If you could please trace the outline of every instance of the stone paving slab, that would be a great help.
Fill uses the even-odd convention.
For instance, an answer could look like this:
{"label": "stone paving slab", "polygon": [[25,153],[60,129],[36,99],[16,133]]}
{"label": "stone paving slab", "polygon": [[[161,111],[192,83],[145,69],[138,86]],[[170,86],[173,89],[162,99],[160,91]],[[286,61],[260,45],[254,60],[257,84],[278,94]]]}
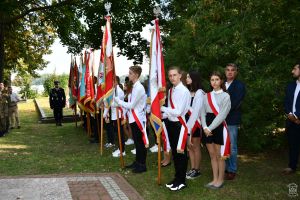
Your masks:
{"label": "stone paving slab", "polygon": [[84,200],[138,200],[143,199],[129,183],[118,173],[102,173],[100,174],[83,174],[61,175],[24,176],[20,177],[0,177],[0,199],[7,200]]}

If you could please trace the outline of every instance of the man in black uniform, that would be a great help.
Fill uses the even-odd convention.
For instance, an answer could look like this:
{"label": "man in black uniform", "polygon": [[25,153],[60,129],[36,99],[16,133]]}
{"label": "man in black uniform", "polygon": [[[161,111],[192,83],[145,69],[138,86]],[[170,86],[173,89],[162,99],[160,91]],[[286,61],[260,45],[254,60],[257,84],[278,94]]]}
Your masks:
{"label": "man in black uniform", "polygon": [[50,104],[50,108],[53,109],[54,116],[56,123],[57,126],[62,126],[61,122],[63,117],[63,108],[65,107],[66,103],[66,98],[65,93],[63,88],[59,87],[59,81],[54,81],[54,83],[55,87],[51,89],[49,98]]}

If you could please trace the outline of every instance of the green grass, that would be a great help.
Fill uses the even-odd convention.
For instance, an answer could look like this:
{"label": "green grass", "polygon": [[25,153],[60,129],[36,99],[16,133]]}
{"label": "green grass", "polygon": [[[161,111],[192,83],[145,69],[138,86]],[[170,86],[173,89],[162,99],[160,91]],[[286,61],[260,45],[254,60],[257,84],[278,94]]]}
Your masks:
{"label": "green grass", "polygon": [[[50,110],[49,97],[38,97],[40,98],[36,99],[38,102],[41,108],[42,108],[44,112],[47,117],[52,117],[53,115],[53,111],[51,108]],[[69,115],[73,115],[73,110],[69,108],[66,106],[63,110],[63,115],[65,116]]]}
{"label": "green grass", "polygon": [[[171,192],[164,187],[165,183],[171,180],[174,174],[174,164],[170,167],[162,169],[162,186],[158,186],[156,182],[157,172],[157,159],[156,154],[148,153],[147,162],[148,172],[136,175],[126,170],[121,170],[119,164],[119,159],[111,158],[111,150],[105,150],[103,156],[100,156],[98,144],[89,144],[88,139],[82,128],[76,128],[74,123],[65,123],[63,127],[57,127],[53,124],[39,124],[37,114],[34,109],[34,105],[31,100],[27,103],[20,103],[19,107],[21,118],[21,129],[14,129],[5,137],[0,138],[0,176],[34,175],[53,174],[88,173],[115,172],[121,173],[136,190],[146,199],[152,200],[155,199],[223,199],[288,199],[288,183],[296,183],[300,187],[300,173],[290,176],[282,176],[280,173],[281,169],[285,167],[287,162],[287,152],[283,151],[252,154],[245,152],[241,152],[239,159],[239,171],[236,180],[226,182],[224,188],[217,191],[207,189],[203,186],[210,181],[212,176],[209,157],[204,147],[202,149],[202,176],[195,180],[187,181],[188,188],[180,192]],[[125,162],[128,164],[132,162],[134,157],[130,152],[132,146],[126,149]],[[297,193],[300,195],[299,188]]]}

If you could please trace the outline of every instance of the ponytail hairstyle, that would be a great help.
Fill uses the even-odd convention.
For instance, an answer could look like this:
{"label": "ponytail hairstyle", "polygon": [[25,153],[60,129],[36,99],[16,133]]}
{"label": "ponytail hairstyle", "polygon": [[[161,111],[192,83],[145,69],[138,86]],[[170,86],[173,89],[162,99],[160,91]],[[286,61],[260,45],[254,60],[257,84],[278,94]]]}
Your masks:
{"label": "ponytail hairstyle", "polygon": [[189,92],[195,92],[199,89],[202,89],[203,91],[202,80],[201,76],[199,72],[200,71],[192,70],[190,71],[188,72],[190,73],[188,73],[192,81],[193,82],[189,85],[187,85],[189,90],[191,91]]}

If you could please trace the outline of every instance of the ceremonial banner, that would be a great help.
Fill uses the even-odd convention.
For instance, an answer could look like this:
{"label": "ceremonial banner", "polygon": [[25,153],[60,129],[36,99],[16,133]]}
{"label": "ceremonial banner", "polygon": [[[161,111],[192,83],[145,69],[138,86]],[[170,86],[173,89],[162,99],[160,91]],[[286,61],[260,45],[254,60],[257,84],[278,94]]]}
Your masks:
{"label": "ceremonial banner", "polygon": [[150,50],[150,69],[149,80],[150,84],[149,89],[150,90],[151,110],[150,121],[157,135],[161,133],[162,129],[161,111],[160,108],[163,103],[164,103],[166,86],[165,76],[164,61],[162,53],[162,46],[160,38],[159,20],[157,18],[154,22],[154,28],[152,31]]}
{"label": "ceremonial banner", "polygon": [[107,107],[110,107],[111,104],[113,99],[113,95],[115,74],[114,64],[113,51],[112,41],[111,30],[111,20],[110,16],[106,16],[106,21],[107,19],[105,30],[105,35],[104,39],[105,43],[104,48],[105,46],[104,53],[104,58],[105,78],[105,87],[104,102]]}
{"label": "ceremonial banner", "polygon": [[85,54],[86,55],[85,58],[86,67],[85,74],[85,83],[86,89],[85,94],[86,98],[84,100],[84,104],[86,108],[87,111],[91,113],[94,113],[95,109],[94,104],[94,92],[93,75],[92,71],[93,55],[93,51],[86,51]]}
{"label": "ceremonial banner", "polygon": [[100,57],[100,62],[97,75],[97,86],[96,103],[98,108],[100,107],[100,103],[103,98],[103,97],[105,93],[105,72],[104,61],[105,43],[105,30],[103,35],[102,42]]}
{"label": "ceremonial banner", "polygon": [[70,67],[69,80],[68,84],[69,90],[69,107],[73,109],[75,108],[77,99],[78,87],[78,70],[77,66],[76,61],[75,59],[71,58],[71,63]]}
{"label": "ceremonial banner", "polygon": [[81,55],[80,59],[79,72],[79,86],[78,99],[77,97],[79,107],[83,110],[86,111],[86,109],[84,105],[84,103],[86,96],[85,91],[86,93],[85,80],[85,76],[86,66],[84,62],[83,63],[83,58]]}

